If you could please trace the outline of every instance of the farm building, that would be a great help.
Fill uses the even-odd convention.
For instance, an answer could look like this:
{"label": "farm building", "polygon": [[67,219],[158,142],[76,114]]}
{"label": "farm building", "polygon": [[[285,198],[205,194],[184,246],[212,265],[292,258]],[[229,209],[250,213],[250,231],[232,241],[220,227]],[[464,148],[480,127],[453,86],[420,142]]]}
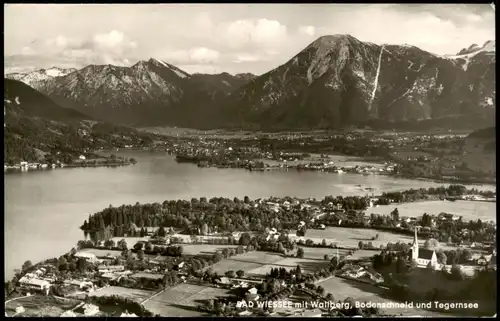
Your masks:
{"label": "farm building", "polygon": [[257,289],[254,287],[253,287],[247,291],[245,297],[247,301],[255,301],[259,299],[259,297]]}
{"label": "farm building", "polygon": [[87,252],[77,252],[74,256],[77,258],[82,258],[92,263],[97,262],[97,258],[95,254]]}

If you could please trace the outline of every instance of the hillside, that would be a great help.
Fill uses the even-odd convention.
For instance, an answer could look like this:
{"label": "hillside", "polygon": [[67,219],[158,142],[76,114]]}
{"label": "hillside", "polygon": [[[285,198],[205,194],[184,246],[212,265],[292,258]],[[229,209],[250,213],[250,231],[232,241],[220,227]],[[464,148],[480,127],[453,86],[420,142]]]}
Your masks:
{"label": "hillside", "polygon": [[73,68],[68,69],[64,69],[56,67],[53,67],[48,69],[42,69],[27,73],[11,73],[6,76],[7,78],[20,81],[30,86],[30,87],[37,88],[41,86],[48,80],[57,77],[65,76],[77,70]]}
{"label": "hillside", "polygon": [[13,112],[20,113],[25,116],[34,117],[42,117],[54,120],[62,120],[60,121],[91,119],[90,117],[72,109],[62,107],[54,102],[53,100],[27,85],[23,82],[9,79],[4,79],[4,105],[7,104]]}
{"label": "hillside", "polygon": [[[206,106],[221,98],[240,86],[247,83],[253,77],[247,73],[234,76],[226,73],[215,75],[196,74],[191,75],[172,65],[153,58],[147,61],[140,61],[130,67],[121,67],[110,65],[91,65],[71,73],[57,77],[48,78],[35,84],[35,88],[48,95],[55,101],[61,104],[85,113],[97,119],[138,126],[147,125],[191,125],[199,123],[203,125],[205,121],[201,122],[200,118],[210,117],[210,113]],[[31,78],[27,73],[24,78]]]}
{"label": "hillside", "polygon": [[468,135],[468,138],[482,139],[489,140],[496,140],[496,128],[494,127],[490,127],[488,128],[487,128],[475,131],[472,133]]}
{"label": "hillside", "polygon": [[494,44],[468,55],[441,57],[408,45],[378,45],[362,42],[350,35],[335,35],[320,37],[287,62],[234,92],[221,110],[221,115],[225,115],[225,122],[237,127],[253,125],[268,128],[278,127],[285,128],[311,127],[336,128],[351,125],[381,127],[418,127],[422,122],[435,127],[461,126],[475,128],[485,127],[494,123],[495,101],[495,65]]}
{"label": "hillside", "polygon": [[34,161],[54,163],[58,161],[69,163],[81,154],[88,154],[99,148],[122,147],[126,144],[139,146],[147,144],[151,141],[152,135],[144,134],[130,128],[120,127],[102,122],[93,121],[87,116],[77,111],[62,107],[49,98],[23,83],[14,80],[4,79],[4,163],[13,164],[23,161]]}

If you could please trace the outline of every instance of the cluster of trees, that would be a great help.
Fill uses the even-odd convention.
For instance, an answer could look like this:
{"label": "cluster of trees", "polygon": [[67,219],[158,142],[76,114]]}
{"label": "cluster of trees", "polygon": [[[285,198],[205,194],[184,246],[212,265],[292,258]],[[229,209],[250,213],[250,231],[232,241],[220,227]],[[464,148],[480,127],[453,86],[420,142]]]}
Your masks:
{"label": "cluster of trees", "polygon": [[294,276],[297,281],[297,282],[301,282],[303,277],[300,265],[297,265],[296,269],[292,269],[288,272],[285,267],[276,268],[272,268],[266,277],[267,279],[272,278],[270,279],[287,280],[291,280]]}
{"label": "cluster of trees", "polygon": [[476,189],[467,189],[466,186],[458,184],[452,184],[448,186],[432,187],[429,188],[411,189],[403,191],[385,192],[377,200],[376,204],[381,205],[388,205],[391,201],[395,203],[410,202],[427,199],[430,197],[436,197],[440,198],[461,196],[469,194],[480,195],[487,197],[492,197],[497,194],[492,191],[480,191]]}
{"label": "cluster of trees", "polygon": [[146,278],[137,278],[123,277],[116,281],[111,281],[109,285],[114,285],[128,288],[139,289],[156,290],[163,289],[164,285],[161,280]]}
{"label": "cluster of trees", "polygon": [[465,278],[459,265],[452,265],[450,272],[443,269],[441,273],[444,278],[460,282],[464,285],[454,290],[444,288],[436,287],[426,293],[414,292],[408,285],[395,281],[389,285],[390,290],[388,294],[399,300],[406,300],[411,301],[415,300],[459,302],[479,302],[480,313],[486,315],[492,315],[496,312],[497,278],[496,270],[487,268],[479,269],[472,278]]}
{"label": "cluster of trees", "polygon": [[229,278],[236,278],[236,277],[240,278],[244,277],[245,274],[243,270],[239,270],[235,272],[236,271],[230,270],[226,272],[225,271],[225,276]]}
{"label": "cluster of trees", "polygon": [[[419,237],[431,237],[435,238],[441,242],[456,243],[461,241],[480,242],[491,242],[495,239],[496,233],[496,227],[494,223],[488,222],[483,222],[479,219],[474,221],[463,221],[462,219],[454,220],[449,219],[443,220],[434,217],[426,213],[424,213],[420,221],[415,222],[424,228],[418,231]],[[402,234],[410,235],[414,235],[414,228],[404,221],[399,222],[394,218],[399,218],[399,212],[395,209],[390,216],[386,215],[371,214],[369,222],[365,217],[363,213],[352,215],[341,213],[331,214],[317,221],[327,226],[339,226],[339,220],[342,227],[364,228],[372,228],[389,231]],[[468,233],[462,233],[463,229],[468,229]],[[441,213],[440,216],[446,216],[446,213]],[[400,223],[400,227],[396,226]]]}
{"label": "cluster of trees", "polygon": [[339,196],[335,197],[331,196],[326,196],[322,201],[322,205],[327,206],[330,202],[336,207],[340,204],[345,211],[353,210],[358,211],[365,210],[369,205],[370,200],[368,197],[360,196],[345,196],[347,197]]}
{"label": "cluster of trees", "polygon": [[[116,135],[115,129],[102,129],[111,125],[101,122],[89,126],[85,121],[68,123],[51,121],[43,118],[36,118],[19,115],[15,116],[8,112],[6,116],[4,132],[4,162],[13,165],[23,160],[31,162],[38,161],[50,163],[62,162],[66,164],[70,164],[87,150],[95,150],[103,148],[123,147],[128,144],[132,144],[136,146],[148,146],[157,136],[152,134],[139,132],[132,129],[122,129],[123,135]],[[47,154],[41,158],[37,150],[41,150]]]}
{"label": "cluster of trees", "polygon": [[372,243],[371,241],[366,243],[367,242],[359,241],[358,246],[359,249],[362,250],[373,250],[377,249]]}
{"label": "cluster of trees", "polygon": [[251,200],[246,196],[244,200],[223,198],[213,198],[209,200],[203,197],[189,201],[179,200],[166,201],[162,203],[146,204],[124,205],[115,208],[111,206],[102,211],[89,216],[89,219],[84,222],[81,229],[91,231],[100,230],[111,226],[115,235],[119,237],[125,234],[135,233],[135,227],[172,227],[207,234],[211,231],[217,230],[221,232],[248,231],[257,231],[264,232],[266,228],[289,229],[295,228],[300,221],[307,221],[312,215],[311,210],[303,209],[298,206],[294,206],[288,209],[283,208],[278,214],[268,206]]}
{"label": "cluster of trees", "polygon": [[134,249],[138,254],[141,250],[142,251],[147,254],[158,254],[166,256],[182,256],[183,252],[183,248],[181,245],[163,246],[153,246],[153,244],[149,242],[145,243],[141,242],[139,242],[134,245]]}
{"label": "cluster of trees", "polygon": [[411,260],[411,251],[405,250],[400,251],[396,252],[392,251],[384,251],[379,254],[374,255],[372,258],[373,267],[376,271],[380,271],[386,268],[390,267],[394,269],[396,273],[404,273],[410,270],[415,266]]}
{"label": "cluster of trees", "polygon": [[444,258],[447,265],[460,264],[462,264],[470,262],[472,258],[472,254],[470,250],[465,248],[457,248],[459,249],[451,250],[441,250],[436,252],[436,254],[440,253]]}
{"label": "cluster of trees", "polygon": [[127,311],[131,313],[135,314],[140,317],[151,317],[158,316],[149,311],[141,304],[130,299],[119,296],[114,295],[112,296],[98,296],[88,297],[88,301],[92,302],[98,305],[109,306],[119,306],[120,310],[115,316],[120,316],[122,311]]}
{"label": "cluster of trees", "polygon": [[138,278],[131,278],[123,277],[111,285],[115,285],[123,287],[141,289],[160,290],[166,287],[178,285],[183,281],[178,275],[175,271],[167,271],[164,275],[162,279]]}

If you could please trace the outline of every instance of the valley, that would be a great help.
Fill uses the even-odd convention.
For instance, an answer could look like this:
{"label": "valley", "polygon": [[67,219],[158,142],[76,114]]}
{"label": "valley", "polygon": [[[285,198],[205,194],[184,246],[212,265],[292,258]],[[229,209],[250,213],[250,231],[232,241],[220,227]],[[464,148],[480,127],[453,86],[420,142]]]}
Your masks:
{"label": "valley", "polygon": [[158,4],[76,5],[10,4],[5,6],[4,93],[4,298],[6,317],[197,317],[491,317],[497,313],[496,108],[496,54],[494,32],[494,5],[318,4],[242,4]]}

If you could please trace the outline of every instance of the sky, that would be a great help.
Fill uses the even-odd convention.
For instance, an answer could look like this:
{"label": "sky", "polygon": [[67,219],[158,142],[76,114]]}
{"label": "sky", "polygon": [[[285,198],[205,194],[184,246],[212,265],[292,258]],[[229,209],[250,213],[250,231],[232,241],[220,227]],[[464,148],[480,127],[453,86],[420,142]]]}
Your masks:
{"label": "sky", "polygon": [[6,4],[4,8],[4,48],[5,72],[22,72],[55,66],[62,68],[81,68],[90,64],[107,64],[130,66],[141,60],[152,58],[160,59],[175,65],[189,73],[236,73],[249,72],[259,75],[273,69],[286,62],[320,36],[336,34],[349,34],[360,40],[381,44],[410,44],[436,54],[453,54],[475,43],[481,45],[488,40],[495,40],[495,9],[487,4],[301,4]]}

